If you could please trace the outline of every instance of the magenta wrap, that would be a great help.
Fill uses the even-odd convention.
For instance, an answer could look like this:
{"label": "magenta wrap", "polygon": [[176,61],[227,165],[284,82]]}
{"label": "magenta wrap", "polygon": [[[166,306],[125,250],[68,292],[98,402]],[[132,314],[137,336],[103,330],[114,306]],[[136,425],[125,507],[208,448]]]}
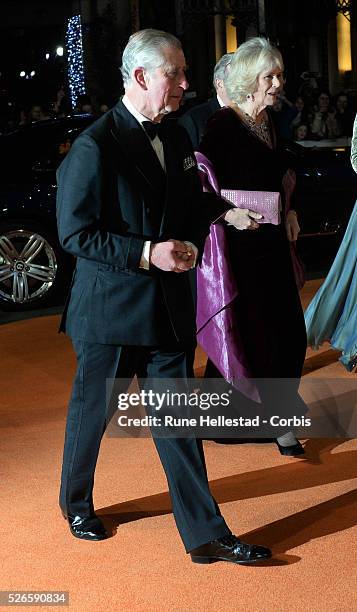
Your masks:
{"label": "magenta wrap", "polygon": [[[201,263],[197,270],[197,341],[227,382],[231,384],[247,397],[255,401],[260,401],[259,394],[252,380],[246,360],[232,305],[238,293],[233,273],[231,269],[224,225],[220,223],[211,224],[210,233],[206,240]],[[199,173],[204,191],[214,192],[219,196],[220,190],[211,162],[201,152],[195,152]],[[295,173],[289,170],[284,177],[283,182],[287,211],[289,208],[290,198],[295,186]],[[303,271],[300,264],[296,259],[295,243],[292,243],[291,250],[295,275],[299,289],[303,283]]]}

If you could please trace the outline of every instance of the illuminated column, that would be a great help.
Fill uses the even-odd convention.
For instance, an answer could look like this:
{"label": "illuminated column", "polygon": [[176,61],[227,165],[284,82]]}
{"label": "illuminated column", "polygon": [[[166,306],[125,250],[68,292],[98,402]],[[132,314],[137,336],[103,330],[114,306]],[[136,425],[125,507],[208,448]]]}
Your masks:
{"label": "illuminated column", "polygon": [[351,43],[351,24],[349,19],[343,13],[338,13],[337,18],[337,37],[338,59],[338,68],[340,73],[344,73],[352,70]]}
{"label": "illuminated column", "polygon": [[352,66],[352,70],[351,81],[350,85],[351,89],[356,90],[357,88],[357,60],[356,62],[357,54],[357,31],[355,27],[351,27],[351,44]]}
{"label": "illuminated column", "polygon": [[228,53],[233,52],[237,49],[237,33],[236,28],[232,23],[233,15],[229,15],[226,20],[226,43],[227,51]]}
{"label": "illuminated column", "polygon": [[214,16],[215,43],[216,63],[222,56],[222,55],[226,53],[226,36],[225,17],[220,14]]}

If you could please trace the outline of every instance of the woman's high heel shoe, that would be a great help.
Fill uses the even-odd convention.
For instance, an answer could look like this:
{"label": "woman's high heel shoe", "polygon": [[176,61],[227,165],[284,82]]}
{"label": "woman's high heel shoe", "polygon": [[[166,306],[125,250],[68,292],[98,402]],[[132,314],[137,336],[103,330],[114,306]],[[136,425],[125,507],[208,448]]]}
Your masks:
{"label": "woman's high heel shoe", "polygon": [[282,446],[276,439],[275,441],[276,443],[281,454],[281,455],[288,456],[300,456],[306,453],[303,447],[299,441],[295,444],[288,446]]}

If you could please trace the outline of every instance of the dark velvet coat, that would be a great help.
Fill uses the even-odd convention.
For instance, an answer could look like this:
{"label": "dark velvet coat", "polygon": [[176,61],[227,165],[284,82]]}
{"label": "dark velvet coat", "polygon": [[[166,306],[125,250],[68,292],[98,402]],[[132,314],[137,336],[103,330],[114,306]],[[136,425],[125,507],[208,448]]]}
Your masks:
{"label": "dark velvet coat", "polygon": [[[232,227],[225,227],[230,264],[237,290],[237,296],[233,305],[238,333],[251,376],[257,378],[300,378],[306,350],[306,336],[302,310],[293,271],[289,245],[286,234],[283,209],[281,225],[262,224],[259,229],[238,231]],[[236,112],[229,108],[222,108],[210,119],[199,149],[212,163],[220,189],[231,189],[273,191],[280,191],[284,207],[284,194],[282,180],[290,163],[277,142],[271,125],[274,148],[271,148],[250,130]]]}

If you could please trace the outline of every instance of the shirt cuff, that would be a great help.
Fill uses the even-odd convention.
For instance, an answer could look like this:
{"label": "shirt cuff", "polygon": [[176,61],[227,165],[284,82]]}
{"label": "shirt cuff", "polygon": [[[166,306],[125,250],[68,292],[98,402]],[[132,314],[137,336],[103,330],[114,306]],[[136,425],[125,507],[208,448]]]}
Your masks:
{"label": "shirt cuff", "polygon": [[149,270],[150,268],[150,255],[151,241],[145,241],[144,244],[140,261],[139,267],[142,269]]}

